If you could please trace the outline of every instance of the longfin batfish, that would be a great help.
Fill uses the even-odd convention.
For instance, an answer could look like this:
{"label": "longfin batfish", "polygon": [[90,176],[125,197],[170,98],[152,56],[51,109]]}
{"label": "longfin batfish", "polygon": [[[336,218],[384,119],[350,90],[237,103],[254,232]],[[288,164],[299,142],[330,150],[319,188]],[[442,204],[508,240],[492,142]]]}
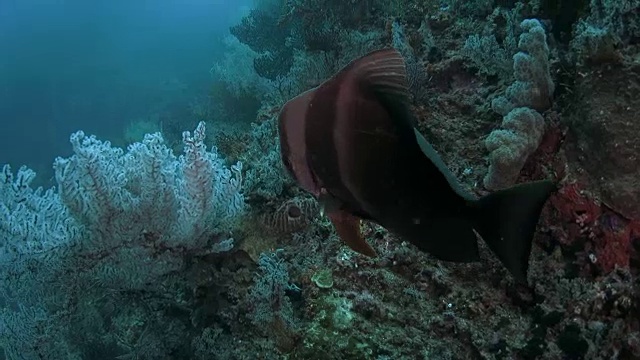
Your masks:
{"label": "longfin batfish", "polygon": [[375,251],[360,234],[360,220],[365,219],[376,222],[401,238],[442,260],[458,262],[479,261],[477,234],[486,242],[502,263],[518,281],[525,282],[533,235],[543,206],[556,187],[552,181],[530,182],[499,191],[478,199],[465,192],[428,141],[417,131],[408,103],[407,77],[404,59],[394,48],[375,51],[353,61],[324,83],[288,101],[279,115],[279,130],[282,161],[299,185],[319,200],[341,239],[354,250],[369,256],[375,256]]}

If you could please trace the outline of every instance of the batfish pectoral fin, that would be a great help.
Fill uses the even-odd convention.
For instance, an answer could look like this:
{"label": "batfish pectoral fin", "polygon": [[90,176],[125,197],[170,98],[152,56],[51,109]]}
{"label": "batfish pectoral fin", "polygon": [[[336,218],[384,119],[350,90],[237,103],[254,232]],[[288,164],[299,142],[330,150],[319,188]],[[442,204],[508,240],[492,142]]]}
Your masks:
{"label": "batfish pectoral fin", "polygon": [[343,203],[333,196],[325,189],[321,187],[320,192],[318,199],[320,206],[321,215],[323,215],[336,212],[341,211],[342,207],[343,207]]}
{"label": "batfish pectoral fin", "polygon": [[360,218],[354,216],[343,210],[335,210],[327,213],[328,217],[334,226],[338,235],[341,239],[344,242],[353,250],[361,254],[371,257],[377,256],[375,251],[365,240],[360,231]]}

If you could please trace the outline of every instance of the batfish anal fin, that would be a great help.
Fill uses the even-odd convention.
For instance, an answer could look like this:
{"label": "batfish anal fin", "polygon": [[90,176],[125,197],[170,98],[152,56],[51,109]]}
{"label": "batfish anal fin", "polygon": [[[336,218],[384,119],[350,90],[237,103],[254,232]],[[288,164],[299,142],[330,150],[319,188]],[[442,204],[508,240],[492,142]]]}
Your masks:
{"label": "batfish anal fin", "polygon": [[338,235],[341,239],[344,242],[353,250],[361,254],[371,257],[377,256],[375,251],[365,240],[360,230],[360,218],[357,217],[343,210],[331,211],[326,214],[334,226]]}

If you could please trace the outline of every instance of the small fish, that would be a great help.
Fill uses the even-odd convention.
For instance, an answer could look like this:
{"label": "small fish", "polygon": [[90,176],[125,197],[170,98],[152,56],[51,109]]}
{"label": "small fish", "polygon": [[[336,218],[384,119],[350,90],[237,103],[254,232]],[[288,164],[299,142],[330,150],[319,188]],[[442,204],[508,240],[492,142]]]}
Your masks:
{"label": "small fish", "polygon": [[375,221],[393,234],[442,260],[456,262],[479,261],[477,234],[484,240],[517,281],[526,282],[532,238],[543,206],[556,187],[552,181],[530,182],[492,193],[479,199],[465,192],[431,145],[417,130],[410,110],[405,62],[395,48],[375,51],[353,61],[324,83],[293,98],[284,105],[279,116],[279,130],[282,162],[299,185],[317,199],[342,240],[354,250],[368,256],[376,256],[376,252],[364,239],[360,231],[360,220]]}

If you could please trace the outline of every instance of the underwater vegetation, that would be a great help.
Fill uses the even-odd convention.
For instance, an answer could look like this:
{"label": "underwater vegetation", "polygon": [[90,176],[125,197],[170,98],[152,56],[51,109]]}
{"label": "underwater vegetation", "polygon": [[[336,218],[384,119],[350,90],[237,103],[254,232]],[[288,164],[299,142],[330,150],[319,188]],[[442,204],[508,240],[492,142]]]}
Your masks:
{"label": "underwater vegetation", "polygon": [[[78,130],[70,136],[72,155],[54,160],[55,188],[34,187],[35,171],[3,165],[0,177],[0,346],[4,359],[613,359],[640,359],[640,28],[640,0],[430,1],[259,0],[224,41],[226,55],[211,67],[212,89],[189,106],[142,118],[123,129],[127,147],[119,147]],[[541,189],[522,227],[510,221],[528,206],[505,202],[528,185]],[[484,199],[495,199],[499,206],[472,208]],[[404,136],[389,146],[380,134]],[[477,218],[499,218],[486,228]],[[411,205],[389,209],[395,199]],[[524,240],[513,250],[509,236]],[[377,133],[377,142],[362,139]],[[426,227],[417,236],[413,225]],[[408,216],[419,208],[423,217]]]}

